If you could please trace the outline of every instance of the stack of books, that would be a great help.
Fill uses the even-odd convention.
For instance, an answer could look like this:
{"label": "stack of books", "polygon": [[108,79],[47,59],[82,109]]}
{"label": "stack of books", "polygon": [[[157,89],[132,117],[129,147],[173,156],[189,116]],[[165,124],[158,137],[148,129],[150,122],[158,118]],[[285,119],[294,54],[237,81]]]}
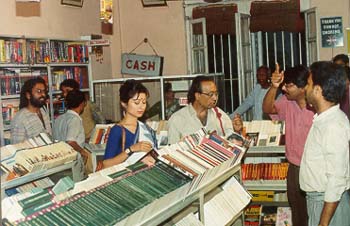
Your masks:
{"label": "stack of books", "polygon": [[253,146],[276,146],[283,145],[284,143],[285,125],[284,121],[259,120],[254,120],[250,122],[245,121],[244,124],[244,133],[246,138],[251,140],[250,145]]}
{"label": "stack of books", "polygon": [[15,156],[15,164],[13,167],[20,171],[23,170],[30,172],[32,172],[54,168],[55,167],[76,160],[77,156],[77,152],[68,144],[64,142],[55,143],[48,145],[42,146],[30,149],[26,149],[18,152]]}
{"label": "stack of books", "polygon": [[111,129],[115,124],[96,124],[96,125],[93,131],[92,131],[89,143],[85,143],[84,146],[86,149],[93,153],[97,153],[104,152],[110,131]]}
{"label": "stack of books", "polygon": [[245,151],[244,149],[222,138],[215,133],[207,134],[207,131],[203,129],[192,135],[186,137],[181,141],[175,144],[165,147],[158,151],[160,157],[157,157],[176,169],[194,179],[190,191],[193,191],[205,184],[217,175],[235,164],[239,163]]}
{"label": "stack of books", "polygon": [[1,160],[1,170],[7,173],[13,172],[13,166],[16,164],[15,157],[17,153],[23,150],[30,149],[37,147],[48,145],[53,143],[51,138],[47,133],[42,133],[37,136],[24,141],[20,143],[7,145],[0,148]]}

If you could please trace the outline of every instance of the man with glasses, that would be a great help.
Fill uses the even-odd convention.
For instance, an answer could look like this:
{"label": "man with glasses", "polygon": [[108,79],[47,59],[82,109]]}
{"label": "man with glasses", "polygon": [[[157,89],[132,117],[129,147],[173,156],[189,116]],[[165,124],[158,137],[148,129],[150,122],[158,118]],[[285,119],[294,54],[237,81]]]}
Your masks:
{"label": "man with glasses", "polygon": [[[284,72],[279,72],[279,65],[276,63],[276,69],[271,78],[271,86],[264,98],[263,105],[263,111],[268,114],[277,114],[270,117],[274,120],[284,120],[286,127],[286,149],[285,154],[289,164],[287,179],[287,192],[289,204],[291,208],[293,225],[303,226],[307,226],[308,222],[305,193],[300,189],[299,182],[299,174],[301,159],[303,154],[305,142],[309,131],[311,127],[314,113],[307,104],[306,99],[306,88],[309,72],[307,68],[303,66],[298,66],[288,69]],[[275,100],[278,90],[281,85],[284,93],[281,97]]]}
{"label": "man with glasses", "polygon": [[177,142],[185,136],[192,134],[204,127],[209,131],[216,131],[219,135],[224,136],[231,135],[234,131],[240,131],[242,128],[242,122],[239,116],[232,121],[226,113],[216,106],[218,99],[218,91],[214,82],[211,78],[203,76],[197,76],[193,81],[187,95],[189,105],[176,112],[170,117],[169,122],[168,143],[172,144]]}
{"label": "man with glasses", "polygon": [[44,107],[46,105],[47,97],[47,88],[45,80],[40,77],[35,77],[37,78],[30,79],[25,82],[21,89],[19,110],[16,114],[14,118],[11,122],[11,143],[14,144],[22,142],[30,138],[37,136],[41,133],[46,133],[51,135],[51,128],[49,115],[47,111]]}

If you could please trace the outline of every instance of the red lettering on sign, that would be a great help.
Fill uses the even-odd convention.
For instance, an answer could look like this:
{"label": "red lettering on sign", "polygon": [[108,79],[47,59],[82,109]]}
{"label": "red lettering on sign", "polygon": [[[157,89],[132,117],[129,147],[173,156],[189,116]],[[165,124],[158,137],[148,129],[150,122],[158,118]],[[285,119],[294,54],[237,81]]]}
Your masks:
{"label": "red lettering on sign", "polygon": [[132,60],[127,60],[126,62],[126,66],[128,69],[132,68]]}
{"label": "red lettering on sign", "polygon": [[142,61],[141,64],[141,70],[146,70],[147,68],[147,61]]}
{"label": "red lettering on sign", "polygon": [[148,66],[148,70],[150,70],[154,71],[155,69],[155,62],[149,62]]}
{"label": "red lettering on sign", "polygon": [[139,66],[137,59],[134,63],[133,69],[136,70],[138,70]]}

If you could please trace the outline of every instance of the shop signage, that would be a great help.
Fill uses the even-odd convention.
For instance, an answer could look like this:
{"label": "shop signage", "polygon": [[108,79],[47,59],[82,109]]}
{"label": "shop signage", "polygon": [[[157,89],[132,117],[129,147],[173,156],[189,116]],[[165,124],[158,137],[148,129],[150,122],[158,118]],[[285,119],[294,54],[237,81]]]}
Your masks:
{"label": "shop signage", "polygon": [[329,17],[325,18],[321,18],[320,20],[321,26],[321,31],[322,47],[327,48],[339,47],[344,45],[343,35],[342,18],[343,17]]}
{"label": "shop signage", "polygon": [[121,73],[124,74],[140,75],[147,76],[160,76],[162,73],[163,61],[163,57],[159,56],[143,55],[131,54],[126,53],[122,54],[122,66]]}

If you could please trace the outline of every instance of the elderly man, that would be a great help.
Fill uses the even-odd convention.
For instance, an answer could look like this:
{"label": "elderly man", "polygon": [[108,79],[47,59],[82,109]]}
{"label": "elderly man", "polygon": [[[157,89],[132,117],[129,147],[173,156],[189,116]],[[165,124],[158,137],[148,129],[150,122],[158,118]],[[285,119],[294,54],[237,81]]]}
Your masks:
{"label": "elderly man", "polygon": [[188,99],[189,105],[174,113],[169,120],[169,143],[172,144],[177,142],[185,136],[192,134],[204,127],[209,131],[215,131],[222,136],[227,136],[233,133],[234,131],[239,132],[242,128],[242,120],[238,115],[232,121],[226,113],[216,106],[218,98],[218,91],[214,82],[211,78],[203,76],[197,76],[193,81],[188,93]]}

